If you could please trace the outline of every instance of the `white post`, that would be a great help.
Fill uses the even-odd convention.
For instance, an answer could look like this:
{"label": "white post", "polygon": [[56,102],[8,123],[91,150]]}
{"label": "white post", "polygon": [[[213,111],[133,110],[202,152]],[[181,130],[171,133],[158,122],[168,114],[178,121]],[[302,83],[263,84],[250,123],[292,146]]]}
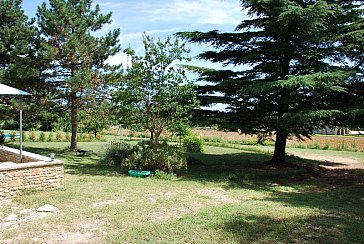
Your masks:
{"label": "white post", "polygon": [[23,163],[22,150],[22,139],[23,141],[22,134],[23,136],[22,131],[22,96],[19,96],[20,112],[20,139],[19,137],[20,141],[20,163]]}

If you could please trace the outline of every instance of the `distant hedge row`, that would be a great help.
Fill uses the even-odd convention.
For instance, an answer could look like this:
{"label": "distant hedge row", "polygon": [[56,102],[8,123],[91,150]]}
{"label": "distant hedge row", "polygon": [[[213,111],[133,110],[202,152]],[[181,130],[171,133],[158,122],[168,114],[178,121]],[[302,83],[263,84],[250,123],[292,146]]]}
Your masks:
{"label": "distant hedge row", "polygon": [[[58,131],[59,132],[44,132],[31,131],[27,132],[23,132],[23,141],[36,142],[70,142],[71,140],[71,133]],[[77,140],[80,142],[104,141],[105,141],[105,139],[101,134],[97,133],[96,136],[92,133],[79,133],[78,136]]]}

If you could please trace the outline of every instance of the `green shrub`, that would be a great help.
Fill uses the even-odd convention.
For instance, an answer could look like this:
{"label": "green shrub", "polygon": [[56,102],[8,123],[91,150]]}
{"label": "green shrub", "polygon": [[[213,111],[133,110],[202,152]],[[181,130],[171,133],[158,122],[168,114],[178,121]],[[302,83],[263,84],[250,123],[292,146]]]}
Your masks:
{"label": "green shrub", "polygon": [[154,174],[154,178],[164,180],[172,180],[177,179],[177,176],[173,173],[167,173],[163,171],[159,170],[156,170]]}
{"label": "green shrub", "polygon": [[85,135],[83,133],[79,133],[77,137],[77,141],[82,142],[86,141],[85,140]]}
{"label": "green shrub", "polygon": [[16,132],[12,131],[10,134],[10,139],[13,143],[15,140],[16,136]]}
{"label": "green shrub", "polygon": [[193,153],[198,152],[203,152],[204,150],[203,144],[204,141],[195,134],[193,133],[191,133],[191,134],[184,137],[183,140],[183,147],[187,150],[185,151]]}
{"label": "green shrub", "polygon": [[1,132],[0,130],[0,143],[2,146],[5,142],[5,135],[2,130]]}
{"label": "green shrub", "polygon": [[327,143],[322,147],[322,150],[329,150],[330,149],[330,145],[331,144]]}
{"label": "green shrub", "polygon": [[91,131],[88,135],[89,142],[90,141],[94,141],[94,135]]}
{"label": "green shrub", "polygon": [[32,130],[29,135],[29,140],[33,142],[37,141],[36,140],[36,134],[34,130]]}
{"label": "green shrub", "polygon": [[295,147],[302,149],[307,149],[308,147],[304,144],[300,143]]}
{"label": "green shrub", "polygon": [[129,157],[132,153],[132,149],[131,145],[128,144],[123,142],[124,143],[115,143],[108,146],[105,151],[99,162],[104,165],[108,165],[123,166],[125,159]]}
{"label": "green shrub", "polygon": [[46,141],[46,137],[44,132],[41,132],[39,136],[39,141],[41,142],[45,142]]}
{"label": "green shrub", "polygon": [[102,141],[106,142],[107,141],[106,137],[105,137],[99,133],[97,133],[95,138],[97,139],[95,140]]}
{"label": "green shrub", "polygon": [[23,130],[22,137],[23,142],[29,141],[28,140],[27,133],[24,131]]}
{"label": "green shrub", "polygon": [[149,142],[142,141],[133,147],[133,152],[125,161],[123,167],[126,169],[149,170],[153,171],[160,170],[167,173],[171,173],[179,169],[187,169],[187,164],[186,159],[184,153],[180,147],[170,145],[165,142],[158,145],[158,149],[155,150],[153,144]]}
{"label": "green shrub", "polygon": [[104,154],[99,161],[102,165],[112,165],[121,166],[125,170],[133,169],[138,170],[149,170],[153,171],[158,170],[168,173],[171,173],[178,169],[186,169],[187,165],[184,153],[180,147],[169,145],[165,142],[159,144],[158,150],[155,150],[153,144],[149,142],[143,141],[133,147],[126,143],[115,143],[107,147]]}
{"label": "green shrub", "polygon": [[49,142],[53,142],[54,140],[54,136],[52,132],[48,134],[47,142],[48,141]]}
{"label": "green shrub", "polygon": [[66,135],[66,141],[69,142],[71,141],[71,136],[69,132],[67,132]]}
{"label": "green shrub", "polygon": [[58,131],[56,135],[56,139],[58,142],[62,142],[63,140],[63,135],[61,131]]}

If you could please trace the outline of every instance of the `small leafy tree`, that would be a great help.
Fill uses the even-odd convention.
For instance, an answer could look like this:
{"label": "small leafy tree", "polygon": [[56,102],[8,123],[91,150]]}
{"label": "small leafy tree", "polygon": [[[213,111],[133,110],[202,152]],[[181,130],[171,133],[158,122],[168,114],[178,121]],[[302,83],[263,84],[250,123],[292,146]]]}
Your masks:
{"label": "small leafy tree", "polygon": [[39,136],[39,141],[41,142],[45,142],[46,141],[46,137],[44,132],[42,131]]}
{"label": "small leafy tree", "polygon": [[139,127],[150,131],[153,144],[154,152],[157,152],[159,144],[160,137],[163,132],[173,129],[175,124],[188,119],[191,111],[197,104],[193,83],[186,78],[184,71],[181,67],[175,64],[176,61],[185,61],[189,60],[187,55],[189,51],[184,44],[177,39],[173,41],[169,36],[165,41],[158,40],[156,43],[149,36],[145,36],[143,41],[145,50],[144,56],[138,56],[135,51],[129,48],[124,51],[131,56],[132,66],[126,70],[126,74],[120,84],[119,89],[116,93],[115,100],[124,124],[128,125],[137,124]]}
{"label": "small leafy tree", "polygon": [[84,132],[93,133],[93,137],[96,137],[97,133],[101,132],[102,130],[107,128],[114,123],[114,117],[112,106],[107,102],[103,102],[98,104],[94,104],[94,106],[88,108],[84,108],[86,109],[80,113],[80,131]]}

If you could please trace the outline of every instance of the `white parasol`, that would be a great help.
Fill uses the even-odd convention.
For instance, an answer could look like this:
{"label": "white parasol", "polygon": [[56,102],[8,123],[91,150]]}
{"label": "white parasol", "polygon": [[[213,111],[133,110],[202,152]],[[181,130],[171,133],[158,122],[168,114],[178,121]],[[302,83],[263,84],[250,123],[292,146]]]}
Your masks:
{"label": "white parasol", "polygon": [[24,162],[23,161],[22,152],[22,96],[30,96],[31,94],[26,92],[9,86],[2,84],[0,84],[0,96],[17,96],[19,97],[20,115],[20,163]]}

